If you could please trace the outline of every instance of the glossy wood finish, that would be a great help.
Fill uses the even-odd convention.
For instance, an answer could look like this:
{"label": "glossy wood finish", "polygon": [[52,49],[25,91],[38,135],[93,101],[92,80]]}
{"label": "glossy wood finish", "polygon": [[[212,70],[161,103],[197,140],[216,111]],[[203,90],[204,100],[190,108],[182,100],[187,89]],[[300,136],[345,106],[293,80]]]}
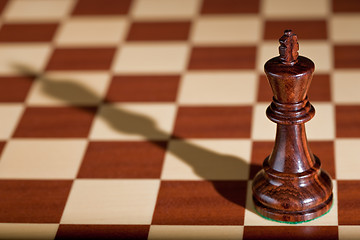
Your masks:
{"label": "glossy wood finish", "polygon": [[321,164],[319,159],[311,152],[307,141],[304,123],[310,120],[315,115],[315,110],[306,97],[314,70],[314,63],[309,59],[298,55],[298,49],[297,36],[290,30],[285,30],[284,34],[280,39],[279,56],[271,59],[265,64],[265,72],[274,94],[273,101],[266,112],[269,119],[278,124],[275,145],[271,155],[265,159],[262,170],[255,176],[252,187],[255,206],[258,212],[265,217],[280,221],[291,222],[298,222],[310,220],[320,216],[330,209],[333,197],[332,192],[332,183],[329,175],[320,168]]}

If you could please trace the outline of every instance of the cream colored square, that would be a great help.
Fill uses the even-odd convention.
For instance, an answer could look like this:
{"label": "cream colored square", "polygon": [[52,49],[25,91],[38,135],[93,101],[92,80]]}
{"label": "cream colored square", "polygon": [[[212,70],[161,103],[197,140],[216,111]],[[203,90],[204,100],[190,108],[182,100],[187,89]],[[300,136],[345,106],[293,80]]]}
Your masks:
{"label": "cream colored square", "polygon": [[241,240],[243,235],[243,226],[171,226],[151,225],[150,228],[148,240],[184,240],[188,239],[195,240],[193,239],[200,240],[220,240],[218,239],[227,240]]}
{"label": "cream colored square", "polygon": [[70,72],[63,71],[61,72],[50,72],[38,79],[33,85],[27,99],[27,105],[49,105],[51,106],[56,105],[96,105],[103,99],[106,93],[106,90],[110,82],[110,76],[108,72]]}
{"label": "cream colored square", "polygon": [[360,16],[358,15],[344,15],[334,14],[330,19],[330,36],[332,40],[336,43],[355,43],[355,44],[359,43],[360,39],[360,30],[358,26],[360,25]]}
{"label": "cream colored square", "polygon": [[68,20],[63,24],[57,36],[56,41],[57,45],[64,46],[98,46],[115,45],[119,43],[123,39],[126,32],[128,23],[125,18],[117,17],[76,17]]}
{"label": "cream colored square", "polygon": [[36,72],[42,72],[44,68],[46,63],[48,60],[51,49],[50,45],[42,44],[0,44],[0,74],[16,74],[20,75],[19,66],[28,68]]}
{"label": "cream colored square", "polygon": [[350,103],[360,103],[360,96],[359,92],[360,86],[360,71],[346,70],[344,71],[335,71],[332,76],[332,87],[331,85],[333,100],[337,103],[345,103],[343,104]]}
{"label": "cream colored square", "polygon": [[153,18],[172,19],[191,18],[197,13],[199,6],[199,0],[138,0],[134,2],[132,15],[137,19],[142,18]]}
{"label": "cream colored square", "polygon": [[9,2],[7,8],[5,9],[4,16],[7,21],[28,21],[51,20],[58,20],[66,16],[70,11],[74,3],[74,0],[13,0]]}
{"label": "cream colored square", "polygon": [[100,109],[94,121],[91,131],[90,138],[98,140],[142,140],[146,139],[161,140],[168,139],[172,131],[175,115],[176,106],[172,104],[118,104],[116,105],[103,105]]}
{"label": "cream colored square", "polygon": [[188,140],[184,141],[180,140],[174,140],[170,142],[165,158],[161,179],[172,180],[225,180],[234,179],[247,180],[249,176],[249,171],[251,144],[251,140],[240,140],[219,139],[215,140]]}
{"label": "cream colored square", "polygon": [[276,124],[272,122],[267,118],[266,114],[266,110],[269,105],[268,103],[264,103],[262,104],[256,104],[253,109],[253,119],[252,123],[251,135],[253,140],[272,140],[274,141],[276,134]]}
{"label": "cream colored square", "polygon": [[11,178],[14,179],[70,179],[75,178],[86,148],[87,142],[86,140],[51,140],[53,139],[41,140],[32,139],[30,140],[12,140],[8,142],[1,157],[0,166],[0,178],[7,179]]}
{"label": "cream colored square", "polygon": [[289,19],[290,18],[295,19],[318,18],[324,18],[329,14],[331,5],[330,7],[331,2],[327,0],[315,0],[317,1],[309,0],[300,0],[302,1],[294,0],[264,0],[262,4],[263,12],[267,18],[285,18]]}
{"label": "cream colored square", "polygon": [[213,105],[232,104],[252,104],[255,100],[257,80],[257,74],[251,71],[227,72],[218,71],[214,72],[195,72],[187,73],[183,78],[179,94],[179,102],[182,104],[209,104]]}
{"label": "cream colored square", "polygon": [[10,138],[14,131],[20,119],[21,115],[23,112],[24,106],[20,104],[1,104],[0,107],[0,117],[1,121],[0,130],[0,139],[4,140]]}
{"label": "cream colored square", "polygon": [[221,17],[213,16],[203,16],[198,19],[195,23],[192,40],[196,44],[253,44],[260,39],[260,18],[256,15],[251,15],[249,16],[219,16]]}
{"label": "cream colored square", "polygon": [[[291,226],[290,224],[277,222],[266,219],[262,217],[256,212],[252,198],[252,181],[248,181],[247,196],[246,203],[245,216],[244,225],[247,226]],[[311,221],[306,222],[295,225],[297,226],[338,226],[338,218],[337,195],[337,184],[335,180],[333,182],[333,204],[329,212],[322,216]]]}
{"label": "cream colored square", "polygon": [[116,73],[134,73],[138,74],[145,73],[178,73],[185,70],[187,62],[187,57],[189,49],[187,45],[178,43],[172,44],[158,44],[154,43],[152,44],[131,44],[125,45],[120,49],[115,58],[113,68]]}
{"label": "cream colored square", "polygon": [[155,207],[160,180],[76,180],[70,193],[61,221],[62,224],[151,224],[153,212]]}
{"label": "cream colored square", "polygon": [[328,103],[312,102],[312,103],[315,108],[316,112],[314,118],[305,124],[306,128],[307,136],[309,140],[333,140],[335,137],[335,122],[334,107],[333,105]]}
{"label": "cream colored square", "polygon": [[[331,44],[325,41],[308,41],[299,39],[299,55],[304,56],[311,59],[315,64],[315,73],[326,73],[332,69],[333,62],[332,55],[332,48]],[[259,72],[263,73],[264,69],[264,64],[270,59],[274,57],[279,56],[278,50],[279,44],[277,41],[267,41],[261,45],[259,49],[257,60],[257,68]]]}
{"label": "cream colored square", "polygon": [[22,240],[20,239],[27,240],[32,239],[51,240],[55,238],[56,233],[58,229],[58,224],[47,224],[43,223],[39,224],[32,224],[28,223],[24,224],[20,223],[0,223],[0,239],[13,239]]}
{"label": "cream colored square", "polygon": [[335,139],[335,162],[337,179],[341,179],[346,180],[350,179],[353,180],[359,180],[360,178],[358,169],[360,168],[360,162],[358,161],[359,157],[360,149],[360,139]]}
{"label": "cream colored square", "polygon": [[339,240],[359,240],[360,238],[360,226],[340,226],[338,227],[339,235]]}

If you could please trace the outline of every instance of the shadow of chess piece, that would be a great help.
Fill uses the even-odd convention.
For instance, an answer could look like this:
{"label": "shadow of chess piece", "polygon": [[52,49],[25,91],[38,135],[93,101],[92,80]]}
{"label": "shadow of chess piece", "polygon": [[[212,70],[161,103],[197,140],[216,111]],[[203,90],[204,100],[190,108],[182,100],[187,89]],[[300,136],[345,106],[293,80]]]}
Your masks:
{"label": "shadow of chess piece", "polygon": [[329,175],[320,168],[320,160],[311,152],[307,141],[304,123],[310,120],[315,115],[315,110],[308,100],[307,94],[314,70],[314,63],[309,59],[297,54],[298,49],[297,36],[290,30],[285,30],[284,34],[280,39],[279,56],[271,59],[265,63],[265,72],[274,94],[273,101],[266,111],[268,118],[277,124],[277,130],[274,148],[270,156],[265,159],[262,170],[255,176],[252,187],[254,204],[257,211],[264,217],[279,221],[292,222],[300,222],[310,220],[325,214],[331,207],[333,197],[332,190],[332,183]]}

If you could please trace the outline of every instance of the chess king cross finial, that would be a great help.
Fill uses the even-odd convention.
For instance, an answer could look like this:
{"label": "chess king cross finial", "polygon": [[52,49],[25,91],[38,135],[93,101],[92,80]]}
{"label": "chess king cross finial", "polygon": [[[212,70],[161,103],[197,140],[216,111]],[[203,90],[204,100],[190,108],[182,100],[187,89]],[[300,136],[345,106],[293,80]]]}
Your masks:
{"label": "chess king cross finial", "polygon": [[292,32],[292,30],[285,30],[283,35],[279,40],[280,44],[279,49],[280,58],[284,64],[288,64],[292,65],[297,62],[298,55],[299,45],[297,41],[297,35]]}

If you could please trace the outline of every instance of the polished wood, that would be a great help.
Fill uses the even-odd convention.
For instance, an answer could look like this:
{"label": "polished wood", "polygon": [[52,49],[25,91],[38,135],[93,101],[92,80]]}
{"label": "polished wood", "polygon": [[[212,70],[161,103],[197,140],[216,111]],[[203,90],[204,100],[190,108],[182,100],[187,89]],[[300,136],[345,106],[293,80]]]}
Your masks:
{"label": "polished wood", "polygon": [[313,219],[322,215],[330,209],[333,197],[332,190],[332,183],[329,175],[320,168],[321,164],[319,159],[311,152],[307,141],[304,123],[308,121],[314,116],[315,112],[307,97],[307,93],[311,82],[315,66],[311,60],[298,54],[299,47],[296,35],[290,30],[285,30],[284,34],[280,39],[279,56],[271,59],[265,63],[265,72],[274,94],[273,100],[266,112],[269,119],[277,124],[277,130],[275,144],[273,151],[264,161],[263,168],[254,178],[252,187],[254,204],[256,209],[261,215],[278,221],[293,222],[299,222]]}

